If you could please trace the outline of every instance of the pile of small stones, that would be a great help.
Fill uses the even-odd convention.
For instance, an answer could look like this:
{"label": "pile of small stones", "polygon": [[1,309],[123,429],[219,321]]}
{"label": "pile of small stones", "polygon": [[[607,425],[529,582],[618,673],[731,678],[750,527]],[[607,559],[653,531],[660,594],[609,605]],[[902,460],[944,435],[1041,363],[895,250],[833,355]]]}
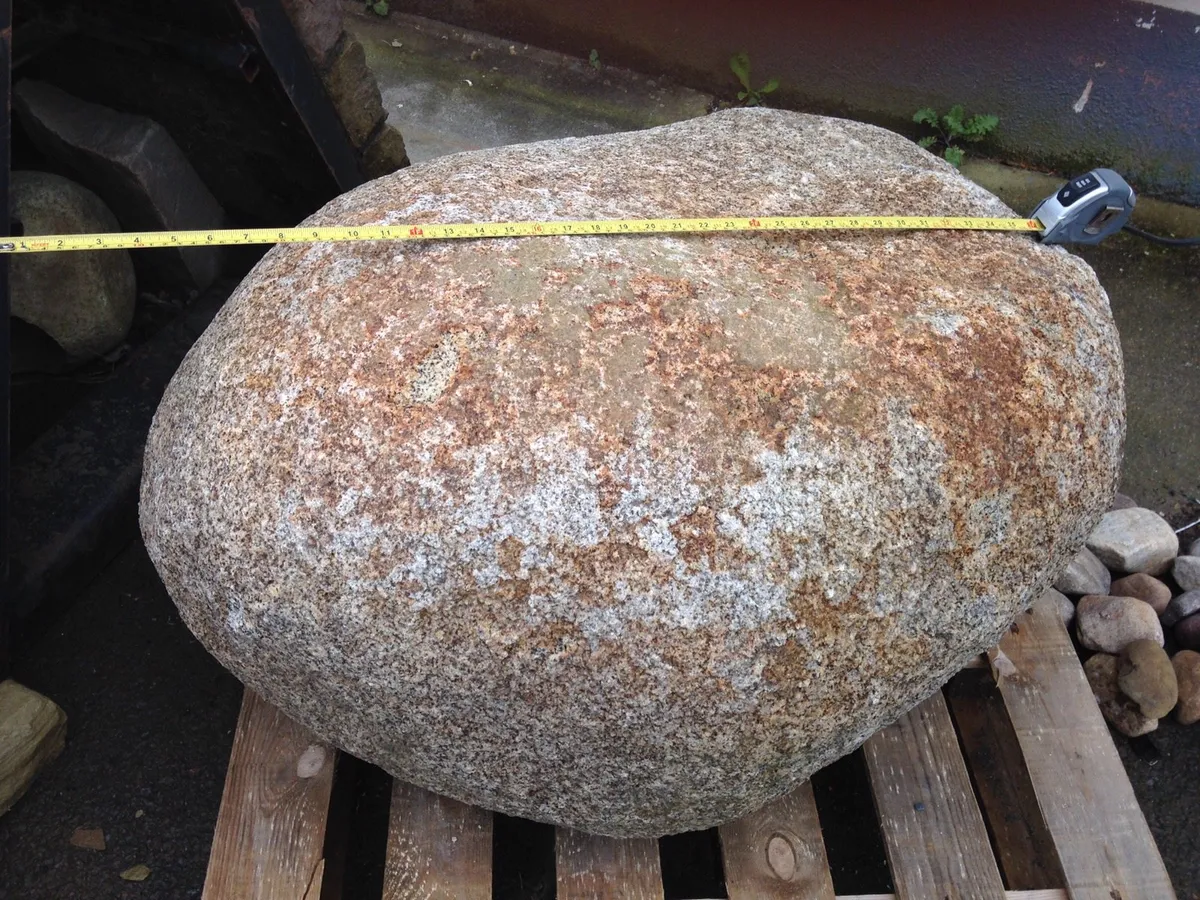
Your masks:
{"label": "pile of small stones", "polygon": [[1104,717],[1121,733],[1134,737],[1156,730],[1160,720],[1174,710],[1176,721],[1185,725],[1200,721],[1200,540],[1194,541],[1183,555],[1177,534],[1161,516],[1119,493],[1110,511],[1106,513],[1077,556],[1054,582],[1053,589],[1067,625],[1084,651],[1094,651],[1084,662],[1085,673]]}

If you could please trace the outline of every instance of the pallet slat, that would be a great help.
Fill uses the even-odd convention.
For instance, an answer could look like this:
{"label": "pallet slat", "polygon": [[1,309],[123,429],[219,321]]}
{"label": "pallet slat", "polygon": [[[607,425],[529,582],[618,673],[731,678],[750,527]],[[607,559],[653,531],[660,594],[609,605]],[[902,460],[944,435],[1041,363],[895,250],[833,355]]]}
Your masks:
{"label": "pallet slat", "polygon": [[493,819],[490,812],[438,795],[396,779],[393,785],[382,900],[488,900],[492,892],[492,851]]}
{"label": "pallet slat", "polygon": [[970,770],[975,776],[974,785],[993,837],[999,864],[1006,884],[1013,890],[1027,890],[1064,885],[1064,881],[1051,836],[1039,809],[1021,749],[990,671],[985,669],[963,670],[946,687],[945,692]]}
{"label": "pallet slat", "polygon": [[[835,896],[816,806],[809,783],[764,808],[719,828],[729,900],[915,900],[921,898],[1004,900],[1176,900],[1169,877],[1057,610],[1040,604],[1018,620],[999,646],[1010,663],[995,676],[990,668],[968,670],[863,746],[896,894]],[[351,826],[330,811],[352,782],[334,785],[336,752],[247,689],[236,731],[202,900],[320,900],[338,896],[341,878],[335,838]],[[383,900],[491,900],[494,824],[489,813],[396,781],[393,786]],[[658,841],[608,838],[556,829],[557,894],[562,898],[664,900]],[[976,789],[995,833],[995,853],[975,796]],[[1014,890],[1005,891],[997,858]]]}
{"label": "pallet slat", "polygon": [[937,692],[894,724],[873,735],[864,746],[871,785],[884,836],[889,864],[898,900],[925,900],[942,897],[1004,900],[1005,892],[942,693]]}
{"label": "pallet slat", "polygon": [[1001,679],[999,686],[1029,770],[1034,790],[1057,851],[1071,900],[1166,900],[1176,897],[1160,855],[1058,612],[1040,600],[1030,613],[1023,614],[999,645],[1017,670],[1015,675]]}
{"label": "pallet slat", "polygon": [[[1005,893],[1006,900],[1068,900],[1066,892],[1061,889],[1034,889],[1032,890],[1010,890]],[[838,895],[836,900],[895,900],[896,894],[869,894],[867,895]]]}
{"label": "pallet slat", "polygon": [[556,833],[556,859],[557,897],[561,900],[617,900],[663,900],[664,893],[658,844],[654,839],[618,839],[586,834],[565,828],[557,828]]}
{"label": "pallet slat", "polygon": [[216,827],[202,900],[291,900],[320,896],[323,867],[322,853],[336,753],[249,689],[245,691]]}
{"label": "pallet slat", "polygon": [[796,790],[753,813],[719,828],[727,891],[730,900],[834,900],[835,894],[811,783],[807,781]]}

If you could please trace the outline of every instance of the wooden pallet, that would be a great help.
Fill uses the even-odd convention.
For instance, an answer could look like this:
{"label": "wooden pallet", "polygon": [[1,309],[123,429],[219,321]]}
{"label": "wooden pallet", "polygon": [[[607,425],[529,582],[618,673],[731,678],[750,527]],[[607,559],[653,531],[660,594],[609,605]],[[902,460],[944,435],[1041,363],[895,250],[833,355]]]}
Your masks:
{"label": "wooden pallet", "polygon": [[[937,694],[867,741],[864,754],[894,894],[858,895],[854,900],[993,898],[1032,900],[1172,900],[1176,895],[1056,608],[1039,606],[1020,617],[1000,646],[1016,671],[997,680],[988,666],[965,671]],[[335,752],[248,691],[236,734],[203,895],[204,900],[314,900],[340,896],[327,839],[342,818],[329,816]],[[392,790],[382,899],[453,898],[484,900],[492,896],[493,814],[397,781]],[[836,898],[812,786],[807,783],[783,799],[718,830],[724,877],[729,898]],[[664,898],[658,843],[652,840],[614,840],[558,829],[554,840],[557,898]]]}

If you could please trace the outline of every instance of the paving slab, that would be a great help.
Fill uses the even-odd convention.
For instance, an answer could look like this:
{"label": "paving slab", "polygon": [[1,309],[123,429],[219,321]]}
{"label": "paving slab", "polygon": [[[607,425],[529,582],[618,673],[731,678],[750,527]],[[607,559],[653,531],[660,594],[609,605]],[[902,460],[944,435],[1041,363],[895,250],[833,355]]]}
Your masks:
{"label": "paving slab", "polygon": [[380,87],[389,122],[401,130],[410,160],[415,163],[449,153],[559,137],[594,135],[656,126],[706,114],[713,100],[709,95],[584,58],[573,58],[442,24],[431,19],[395,13],[382,18],[356,5],[346,7],[345,29],[364,45],[369,65]]}

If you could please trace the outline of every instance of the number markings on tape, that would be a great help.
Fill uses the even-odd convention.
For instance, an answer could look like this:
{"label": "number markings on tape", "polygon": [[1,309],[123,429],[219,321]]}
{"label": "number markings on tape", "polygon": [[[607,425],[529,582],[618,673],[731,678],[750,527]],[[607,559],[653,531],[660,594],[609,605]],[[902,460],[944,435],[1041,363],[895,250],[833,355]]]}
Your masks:
{"label": "number markings on tape", "polygon": [[0,253],[31,253],[69,251],[302,243],[437,240],[569,235],[734,232],[747,231],[876,230],[972,230],[1034,232],[1043,230],[1042,223],[1036,219],[969,217],[868,216],[838,217],[778,217],[618,220],[473,223],[450,223],[237,229],[26,236],[0,242]]}

